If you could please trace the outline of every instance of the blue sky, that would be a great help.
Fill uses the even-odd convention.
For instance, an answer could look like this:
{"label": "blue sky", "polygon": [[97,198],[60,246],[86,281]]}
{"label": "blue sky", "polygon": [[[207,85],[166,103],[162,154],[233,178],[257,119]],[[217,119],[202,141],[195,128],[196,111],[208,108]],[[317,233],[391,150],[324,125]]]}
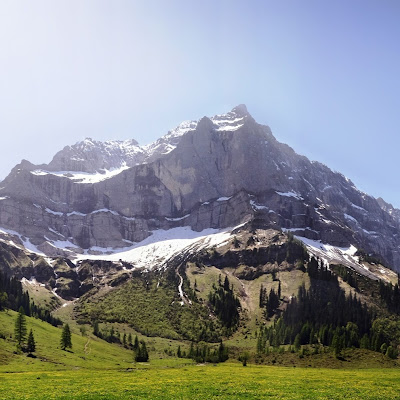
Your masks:
{"label": "blue sky", "polygon": [[1,0],[0,5],[0,117],[1,149],[0,178],[4,178],[12,167],[23,158],[35,163],[49,162],[56,151],[86,137],[102,140],[136,138],[142,145],[151,142],[182,121],[222,113],[243,102],[257,121],[269,125],[277,139],[290,145],[298,152],[345,174],[362,190],[400,206],[400,187],[397,182],[400,116],[400,2],[387,0],[303,1],[220,1],[216,0],[120,1],[27,1]]}

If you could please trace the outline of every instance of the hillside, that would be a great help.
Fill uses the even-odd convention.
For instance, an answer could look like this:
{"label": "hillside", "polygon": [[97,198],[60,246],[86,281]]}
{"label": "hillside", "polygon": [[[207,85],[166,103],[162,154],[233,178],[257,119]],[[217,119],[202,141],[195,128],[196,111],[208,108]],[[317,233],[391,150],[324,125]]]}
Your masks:
{"label": "hillside", "polygon": [[36,358],[28,357],[26,353],[19,354],[15,354],[15,342],[12,338],[14,334],[14,324],[17,314],[14,310],[6,312],[0,312],[1,340],[0,352],[1,362],[1,371],[36,371],[40,370],[47,371],[54,370],[79,368],[98,369],[118,369],[131,367],[133,361],[132,352],[121,347],[110,344],[94,337],[90,334],[84,336],[77,332],[72,334],[72,342],[73,346],[71,351],[62,351],[59,346],[61,335],[61,328],[57,328],[50,325],[35,318],[26,317],[28,330],[32,329],[35,338],[37,349],[35,353]]}

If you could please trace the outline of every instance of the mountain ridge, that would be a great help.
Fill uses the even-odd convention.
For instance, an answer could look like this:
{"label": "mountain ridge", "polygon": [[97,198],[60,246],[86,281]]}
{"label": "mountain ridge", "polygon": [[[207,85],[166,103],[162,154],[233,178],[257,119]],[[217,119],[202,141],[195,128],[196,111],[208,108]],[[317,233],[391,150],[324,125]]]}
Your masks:
{"label": "mountain ridge", "polygon": [[[0,226],[28,238],[45,253],[70,255],[96,248],[122,248],[143,240],[157,230],[188,226],[195,231],[207,229],[223,229],[254,220],[265,228],[279,228],[294,232],[297,236],[341,247],[356,246],[378,255],[396,270],[400,267],[399,243],[399,220],[394,209],[358,190],[349,179],[318,162],[312,162],[275,138],[268,126],[258,124],[251,116],[243,104],[228,113],[194,121],[184,122],[150,145],[140,147],[135,140],[99,142],[87,140],[65,148],[47,165],[36,166],[25,161],[16,167],[2,183],[0,207]],[[61,242],[70,244],[68,252],[57,245]],[[88,153],[83,165],[77,156]],[[69,165],[73,170],[59,170]]]}

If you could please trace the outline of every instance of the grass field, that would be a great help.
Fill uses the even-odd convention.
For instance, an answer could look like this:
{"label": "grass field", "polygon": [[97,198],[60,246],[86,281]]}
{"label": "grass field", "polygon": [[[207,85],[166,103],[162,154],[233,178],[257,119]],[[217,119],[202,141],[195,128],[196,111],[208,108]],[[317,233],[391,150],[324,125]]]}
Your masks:
{"label": "grass field", "polygon": [[147,365],[140,365],[124,371],[110,370],[78,370],[0,374],[0,399],[175,399],[286,399],[290,400],[303,399],[358,399],[362,400],[375,399],[400,399],[400,371],[395,369],[375,370],[338,370],[273,367],[251,365],[244,367],[238,363],[227,363],[218,365],[169,367],[152,367],[151,363]]}
{"label": "grass field", "polygon": [[[150,363],[134,363],[132,351],[96,338],[88,332],[85,336],[80,335],[74,326],[72,337],[73,347],[71,351],[62,351],[59,347],[60,329],[33,318],[27,318],[28,329],[33,329],[37,343],[36,359],[23,354],[15,354],[15,342],[12,336],[16,312],[0,312],[0,332],[4,338],[0,340],[0,399],[168,399],[302,399],[400,399],[400,368],[375,368],[355,369],[363,366],[366,359],[372,362],[368,354],[360,353],[361,360],[355,360],[356,352],[342,365],[332,364],[333,369],[295,367],[271,366],[250,364],[246,367],[233,360],[217,365],[196,365],[190,360],[165,356],[163,349],[175,350],[180,342],[159,338],[146,338],[150,352]],[[287,365],[294,360],[304,366],[318,362],[315,366],[330,365],[331,354],[322,354],[312,360],[305,357],[299,361],[298,354],[273,355],[277,365],[282,364]],[[383,367],[398,365],[375,352],[375,365]],[[348,369],[338,369],[346,364]]]}

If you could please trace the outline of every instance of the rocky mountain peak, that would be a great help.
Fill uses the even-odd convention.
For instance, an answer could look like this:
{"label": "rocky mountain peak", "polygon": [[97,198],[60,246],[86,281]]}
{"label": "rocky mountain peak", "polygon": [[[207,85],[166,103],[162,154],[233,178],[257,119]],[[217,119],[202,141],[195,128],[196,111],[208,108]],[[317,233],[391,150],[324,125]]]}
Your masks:
{"label": "rocky mountain peak", "polygon": [[0,196],[0,234],[2,229],[15,232],[17,238],[25,238],[47,254],[64,254],[67,249],[75,254],[95,251],[101,254],[113,248],[123,248],[145,239],[156,231],[184,227],[193,233],[209,229],[223,229],[250,221],[260,228],[284,229],[306,240],[342,247],[353,246],[381,256],[389,265],[400,270],[400,217],[392,206],[357,190],[350,180],[319,163],[311,162],[274,138],[269,128],[254,121],[244,105],[239,105],[227,113],[181,123],[151,145],[139,146],[135,140],[99,142],[88,138],[57,153],[49,165],[35,166],[27,162],[19,165],[1,185]]}
{"label": "rocky mountain peak", "polygon": [[246,116],[250,116],[250,115],[245,104],[239,104],[239,105],[233,108],[231,112],[243,117]]}
{"label": "rocky mountain peak", "polygon": [[210,119],[216,127],[216,131],[235,131],[242,127],[246,122],[251,121],[255,121],[248,112],[245,105],[241,104],[241,105],[235,107],[229,112],[225,114],[216,115]]}
{"label": "rocky mountain peak", "polygon": [[144,151],[134,139],[122,141],[96,141],[91,138],[87,138],[82,141],[70,146],[67,146],[55,155],[51,162],[46,167],[46,171],[63,171],[93,173],[103,170],[109,170],[119,168],[123,166],[133,166],[143,161],[144,157]]}

